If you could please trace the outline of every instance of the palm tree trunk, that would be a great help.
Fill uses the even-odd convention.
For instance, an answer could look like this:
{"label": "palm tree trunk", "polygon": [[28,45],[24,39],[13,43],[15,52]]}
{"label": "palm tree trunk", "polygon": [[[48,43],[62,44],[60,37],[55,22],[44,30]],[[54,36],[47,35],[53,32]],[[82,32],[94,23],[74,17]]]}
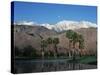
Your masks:
{"label": "palm tree trunk", "polygon": [[44,59],[44,48],[43,46],[42,56]]}
{"label": "palm tree trunk", "polygon": [[76,56],[75,52],[76,54],[75,50],[76,52],[75,43],[74,41],[73,43],[73,54],[72,52],[73,56],[73,60],[77,59],[75,58]]}
{"label": "palm tree trunk", "polygon": [[57,52],[58,54],[57,49],[57,45],[56,44],[54,45],[55,49],[54,57],[57,58]]}
{"label": "palm tree trunk", "polygon": [[71,51],[69,51],[68,54],[69,58],[71,58]]}
{"label": "palm tree trunk", "polygon": [[41,47],[41,55],[43,59],[44,57],[44,47]]}
{"label": "palm tree trunk", "polygon": [[42,58],[44,58],[44,51],[42,51]]}
{"label": "palm tree trunk", "polygon": [[69,50],[68,55],[70,59],[71,57],[71,50],[70,52],[71,48],[71,43],[69,39]]}

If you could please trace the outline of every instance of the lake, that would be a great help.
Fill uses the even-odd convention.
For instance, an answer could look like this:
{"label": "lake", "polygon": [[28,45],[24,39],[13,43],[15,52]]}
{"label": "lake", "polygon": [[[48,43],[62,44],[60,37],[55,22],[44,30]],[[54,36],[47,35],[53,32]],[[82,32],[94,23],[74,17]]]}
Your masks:
{"label": "lake", "polygon": [[53,60],[49,59],[51,60],[44,59],[46,60],[41,59],[39,60],[15,60],[14,69],[16,70],[13,72],[18,73],[24,73],[39,72],[43,72],[58,71],[63,71],[72,70],[76,70],[91,69],[96,69],[97,67],[97,65],[82,64],[81,64],[77,62],[68,62],[68,60],[64,59],[51,59]]}

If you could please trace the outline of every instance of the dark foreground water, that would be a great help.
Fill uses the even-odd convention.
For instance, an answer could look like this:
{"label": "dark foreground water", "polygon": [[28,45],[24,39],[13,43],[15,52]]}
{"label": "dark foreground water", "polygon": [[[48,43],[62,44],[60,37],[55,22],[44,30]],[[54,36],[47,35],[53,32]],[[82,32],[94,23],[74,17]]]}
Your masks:
{"label": "dark foreground water", "polygon": [[56,71],[60,71],[75,70],[90,69],[96,69],[97,67],[97,65],[82,64],[75,62],[70,62],[69,64],[68,60],[64,59],[55,59],[57,60],[53,59],[55,60],[15,60],[14,69],[15,67],[15,73],[24,73],[39,72],[45,72]]}

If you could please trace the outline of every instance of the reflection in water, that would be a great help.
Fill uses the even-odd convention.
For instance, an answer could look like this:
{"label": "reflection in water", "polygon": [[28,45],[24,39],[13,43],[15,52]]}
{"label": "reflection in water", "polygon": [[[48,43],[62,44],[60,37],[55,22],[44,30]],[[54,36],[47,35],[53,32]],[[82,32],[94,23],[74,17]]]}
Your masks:
{"label": "reflection in water", "polygon": [[68,61],[64,59],[60,60],[62,59],[57,59],[59,60],[15,60],[15,65],[14,63],[15,69],[15,73],[24,73],[39,72],[43,72],[56,71],[60,71],[71,70],[75,70],[90,69],[94,69],[98,67],[95,65],[89,65],[85,64],[75,63],[76,62],[72,63],[70,62],[69,64]]}

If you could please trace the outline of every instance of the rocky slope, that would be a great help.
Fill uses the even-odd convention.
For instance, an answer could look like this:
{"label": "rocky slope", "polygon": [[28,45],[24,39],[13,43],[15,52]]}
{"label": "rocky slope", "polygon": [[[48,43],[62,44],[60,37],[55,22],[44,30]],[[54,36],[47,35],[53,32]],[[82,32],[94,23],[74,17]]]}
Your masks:
{"label": "rocky slope", "polygon": [[33,26],[19,25],[14,25],[14,42],[15,44],[14,45],[20,48],[22,48],[26,46],[30,45],[35,48],[38,49],[40,49],[40,45],[41,39],[47,38],[52,36],[57,34],[56,33],[56,32],[53,31],[46,28],[42,26]]}

